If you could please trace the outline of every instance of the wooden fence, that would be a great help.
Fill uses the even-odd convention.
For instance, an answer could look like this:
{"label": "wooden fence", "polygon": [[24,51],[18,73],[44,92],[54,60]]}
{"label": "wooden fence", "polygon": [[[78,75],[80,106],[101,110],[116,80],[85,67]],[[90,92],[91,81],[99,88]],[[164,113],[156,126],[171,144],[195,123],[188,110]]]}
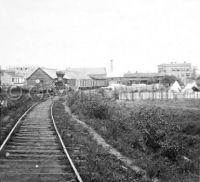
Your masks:
{"label": "wooden fence", "polygon": [[167,91],[145,92],[132,92],[122,91],[120,92],[119,93],[119,100],[127,100],[131,101],[136,100],[160,100],[177,99],[200,99],[200,92],[186,93],[174,93]]}

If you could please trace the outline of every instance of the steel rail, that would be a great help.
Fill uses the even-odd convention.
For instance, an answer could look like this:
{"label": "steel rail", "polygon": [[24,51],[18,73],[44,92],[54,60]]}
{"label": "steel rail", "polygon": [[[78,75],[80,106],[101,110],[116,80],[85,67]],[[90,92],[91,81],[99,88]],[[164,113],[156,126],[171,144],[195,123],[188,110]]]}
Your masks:
{"label": "steel rail", "polygon": [[9,133],[6,138],[3,142],[0,147],[0,153],[10,138],[14,131],[17,127],[18,125],[21,121],[27,114],[30,110],[38,104],[40,103],[37,103],[28,108],[25,112],[18,120],[15,124],[11,131]]}
{"label": "steel rail", "polygon": [[68,152],[62,139],[59,133],[56,125],[55,122],[53,115],[53,111],[52,113],[54,103],[54,101],[51,106],[51,116],[54,127],[58,136],[60,142],[64,151],[64,152],[66,155],[75,174],[77,179],[78,179],[78,182],[83,182],[83,181],[80,175],[73,162]]}

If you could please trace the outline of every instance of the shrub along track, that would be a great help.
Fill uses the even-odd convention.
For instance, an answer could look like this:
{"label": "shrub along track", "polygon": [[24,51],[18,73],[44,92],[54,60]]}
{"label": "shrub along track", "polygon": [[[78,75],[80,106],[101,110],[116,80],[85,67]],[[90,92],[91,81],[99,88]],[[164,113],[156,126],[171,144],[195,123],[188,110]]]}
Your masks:
{"label": "shrub along track", "polygon": [[[60,181],[58,182],[67,181],[82,181],[66,150],[65,146],[64,146],[55,126],[54,120],[52,123],[49,112],[52,103],[51,99],[46,101],[41,103],[34,108],[26,117],[22,122],[22,120],[27,113],[26,113],[21,117],[12,130],[7,138],[2,145],[0,149],[1,154],[0,159],[0,181],[21,181],[19,182],[26,181]],[[18,128],[18,131],[15,129]]]}

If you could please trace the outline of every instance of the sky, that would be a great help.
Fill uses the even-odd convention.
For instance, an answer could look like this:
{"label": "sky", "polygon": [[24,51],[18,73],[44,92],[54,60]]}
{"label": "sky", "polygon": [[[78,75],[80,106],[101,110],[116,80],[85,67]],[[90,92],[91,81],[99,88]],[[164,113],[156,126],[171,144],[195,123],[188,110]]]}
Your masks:
{"label": "sky", "polygon": [[42,66],[51,68],[62,69],[69,67],[106,67],[109,72],[110,59],[114,60],[114,72],[119,73],[124,73],[128,71],[135,72],[156,72],[158,64],[173,62],[190,62],[200,69],[200,0],[95,0],[0,0],[0,64],[2,67],[11,66]]}

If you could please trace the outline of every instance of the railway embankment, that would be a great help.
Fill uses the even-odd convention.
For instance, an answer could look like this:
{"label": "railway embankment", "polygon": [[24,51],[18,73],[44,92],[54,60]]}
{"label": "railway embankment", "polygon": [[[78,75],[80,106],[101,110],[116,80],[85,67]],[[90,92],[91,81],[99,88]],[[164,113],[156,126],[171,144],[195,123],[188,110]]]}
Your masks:
{"label": "railway embankment", "polygon": [[[58,128],[60,132],[67,149],[79,171],[83,181],[119,181],[129,182],[135,181],[142,182],[142,170],[140,173],[140,169],[133,165],[131,160],[123,156],[116,150],[108,144],[107,144],[103,138],[99,135],[91,128],[77,119],[73,118],[65,104],[65,100],[61,99],[56,101],[53,108],[53,114]],[[76,149],[76,153],[74,153],[74,146]]]}

